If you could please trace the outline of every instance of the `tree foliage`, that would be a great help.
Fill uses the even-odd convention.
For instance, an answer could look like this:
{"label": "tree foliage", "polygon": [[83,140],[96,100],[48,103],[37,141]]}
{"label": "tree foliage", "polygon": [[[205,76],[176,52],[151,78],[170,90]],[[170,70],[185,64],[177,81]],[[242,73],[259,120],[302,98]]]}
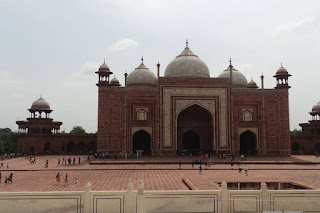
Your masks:
{"label": "tree foliage", "polygon": [[72,130],[69,132],[72,134],[86,134],[86,132],[84,128],[80,126],[74,126]]}
{"label": "tree foliage", "polygon": [[291,134],[298,135],[303,134],[303,131],[301,130],[299,130],[295,128],[295,129],[291,131]]}
{"label": "tree foliage", "polygon": [[9,153],[11,153],[16,152],[17,148],[17,138],[15,134],[10,130],[12,129],[6,128],[2,128],[4,129],[0,129],[0,154]]}

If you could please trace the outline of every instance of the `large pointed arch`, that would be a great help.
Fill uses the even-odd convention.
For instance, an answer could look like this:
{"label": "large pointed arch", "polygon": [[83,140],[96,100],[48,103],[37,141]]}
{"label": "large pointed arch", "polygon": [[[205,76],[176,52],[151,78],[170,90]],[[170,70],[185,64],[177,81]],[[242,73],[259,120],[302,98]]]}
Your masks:
{"label": "large pointed arch", "polygon": [[[206,153],[210,153],[214,152],[213,135],[214,135],[213,126],[213,117],[211,112],[205,108],[194,102],[192,105],[185,108],[183,107],[181,112],[178,114],[176,122],[177,124],[177,152],[190,152],[195,154],[199,154],[201,152]],[[191,137],[194,138],[194,144],[190,144],[190,138]],[[190,134],[190,137],[189,137],[185,137],[185,134]]]}

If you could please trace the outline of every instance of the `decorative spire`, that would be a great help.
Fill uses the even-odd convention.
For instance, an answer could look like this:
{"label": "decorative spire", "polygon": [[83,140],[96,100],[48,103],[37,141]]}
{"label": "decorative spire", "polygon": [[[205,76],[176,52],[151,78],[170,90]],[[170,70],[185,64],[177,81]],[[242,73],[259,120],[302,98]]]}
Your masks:
{"label": "decorative spire", "polygon": [[143,55],[141,59],[143,65],[143,59],[144,61],[143,57]]}
{"label": "decorative spire", "polygon": [[282,65],[282,61],[281,63],[281,67],[284,67]]}
{"label": "decorative spire", "polygon": [[186,48],[188,48],[188,39],[186,39]]}
{"label": "decorative spire", "polygon": [[233,68],[232,63],[231,56],[229,62],[230,63],[229,68],[232,69]]}
{"label": "decorative spire", "polygon": [[105,58],[104,60],[104,65],[105,63]]}

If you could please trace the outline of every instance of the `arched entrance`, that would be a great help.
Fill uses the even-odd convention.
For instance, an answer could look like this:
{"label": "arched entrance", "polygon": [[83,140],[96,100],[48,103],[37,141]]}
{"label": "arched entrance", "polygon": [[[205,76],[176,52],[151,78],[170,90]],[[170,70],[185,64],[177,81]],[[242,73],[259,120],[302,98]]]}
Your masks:
{"label": "arched entrance", "polygon": [[318,144],[315,144],[315,152],[319,154],[320,154],[320,143],[316,143]]}
{"label": "arched entrance", "polygon": [[194,150],[200,150],[200,136],[195,132],[191,130],[192,131],[189,131],[183,135],[183,149]]}
{"label": "arched entrance", "polygon": [[89,142],[87,146],[87,151],[91,154],[95,153],[96,151],[96,143],[94,142]]}
{"label": "arched entrance", "polygon": [[67,145],[67,152],[76,152],[76,144],[72,141],[70,141]]}
{"label": "arched entrance", "polygon": [[300,154],[300,147],[298,143],[297,142],[293,142],[291,145],[291,154],[296,155]]}
{"label": "arched entrance", "polygon": [[139,150],[143,150],[143,155],[150,155],[151,153],[151,139],[150,134],[143,130],[141,130],[137,132],[133,135],[132,143],[133,145],[132,147],[133,151]]}
{"label": "arched entrance", "polygon": [[177,153],[183,152],[195,154],[199,154],[200,150],[204,153],[214,153],[213,142],[213,120],[212,116],[210,112],[204,108],[196,104],[195,104],[180,112],[177,119]]}
{"label": "arched entrance", "polygon": [[44,152],[46,153],[50,151],[51,149],[51,144],[49,143],[45,143],[44,146]]}
{"label": "arched entrance", "polygon": [[256,135],[250,131],[246,131],[240,135],[240,154],[255,154],[256,152]]}
{"label": "arched entrance", "polygon": [[79,142],[78,145],[78,151],[81,155],[82,154],[86,153],[86,144],[83,142]]}

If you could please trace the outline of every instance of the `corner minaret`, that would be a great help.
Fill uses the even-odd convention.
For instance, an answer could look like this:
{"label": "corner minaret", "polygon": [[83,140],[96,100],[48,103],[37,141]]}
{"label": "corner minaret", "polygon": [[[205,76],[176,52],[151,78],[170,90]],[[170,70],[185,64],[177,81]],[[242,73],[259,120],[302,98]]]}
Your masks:
{"label": "corner minaret", "polygon": [[95,85],[100,86],[110,86],[109,81],[110,75],[113,74],[110,70],[110,69],[106,63],[105,64],[105,60],[104,59],[104,63],[100,66],[98,71],[94,72],[99,75],[99,80],[97,84]]}
{"label": "corner minaret", "polygon": [[275,76],[272,76],[276,78],[277,84],[275,88],[276,89],[288,89],[291,87],[288,84],[288,79],[291,75],[288,72],[282,65],[282,64],[281,62],[281,66],[277,71]]}

